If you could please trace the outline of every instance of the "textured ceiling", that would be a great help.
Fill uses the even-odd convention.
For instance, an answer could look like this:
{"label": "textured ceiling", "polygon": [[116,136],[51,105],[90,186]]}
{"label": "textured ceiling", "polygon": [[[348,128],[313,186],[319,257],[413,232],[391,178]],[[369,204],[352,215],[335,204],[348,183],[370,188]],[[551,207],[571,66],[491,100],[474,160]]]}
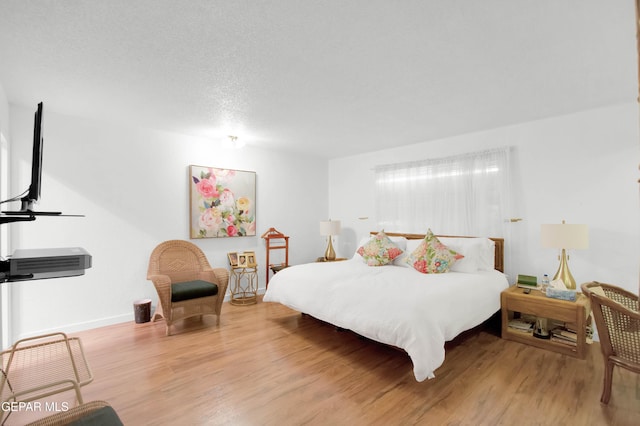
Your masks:
{"label": "textured ceiling", "polygon": [[399,146],[635,100],[637,95],[634,2],[630,0],[429,0],[243,0],[64,0],[0,0],[0,81],[11,103],[33,106],[42,99],[46,108],[60,113],[205,137],[222,144],[231,133],[252,145],[272,149],[306,152],[331,158]]}

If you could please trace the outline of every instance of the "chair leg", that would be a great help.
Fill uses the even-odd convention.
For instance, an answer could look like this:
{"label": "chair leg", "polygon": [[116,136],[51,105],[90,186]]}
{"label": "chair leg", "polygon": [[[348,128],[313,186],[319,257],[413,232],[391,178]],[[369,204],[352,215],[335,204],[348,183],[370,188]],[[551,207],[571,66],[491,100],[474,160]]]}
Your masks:
{"label": "chair leg", "polygon": [[614,364],[609,360],[605,360],[605,366],[603,386],[603,391],[601,397],[601,403],[608,404],[610,399],[612,386],[612,379]]}
{"label": "chair leg", "polygon": [[161,305],[159,301],[158,303],[155,310],[153,315],[151,321],[154,322],[163,318],[164,318],[164,313]]}

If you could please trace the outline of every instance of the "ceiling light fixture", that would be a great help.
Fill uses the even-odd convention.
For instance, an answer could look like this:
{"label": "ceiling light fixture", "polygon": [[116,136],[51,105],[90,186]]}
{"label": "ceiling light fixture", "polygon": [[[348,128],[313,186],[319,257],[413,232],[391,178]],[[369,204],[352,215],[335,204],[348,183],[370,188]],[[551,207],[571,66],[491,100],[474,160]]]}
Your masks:
{"label": "ceiling light fixture", "polygon": [[245,145],[243,141],[238,141],[238,136],[230,135],[229,134],[230,143],[232,148],[236,148],[237,149],[241,148]]}

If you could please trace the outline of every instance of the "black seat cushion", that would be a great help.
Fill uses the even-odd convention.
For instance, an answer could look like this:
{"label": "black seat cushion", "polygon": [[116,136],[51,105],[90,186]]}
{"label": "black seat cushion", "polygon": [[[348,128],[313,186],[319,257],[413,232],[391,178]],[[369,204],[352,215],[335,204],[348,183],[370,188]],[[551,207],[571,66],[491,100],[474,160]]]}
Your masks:
{"label": "black seat cushion", "polygon": [[216,284],[200,280],[196,280],[179,283],[176,283],[171,286],[171,302],[178,302],[197,298],[213,296],[217,295],[218,291],[218,287]]}
{"label": "black seat cushion", "polygon": [[81,418],[69,424],[72,426],[122,426],[123,424],[111,405],[106,407],[103,407],[87,414]]}

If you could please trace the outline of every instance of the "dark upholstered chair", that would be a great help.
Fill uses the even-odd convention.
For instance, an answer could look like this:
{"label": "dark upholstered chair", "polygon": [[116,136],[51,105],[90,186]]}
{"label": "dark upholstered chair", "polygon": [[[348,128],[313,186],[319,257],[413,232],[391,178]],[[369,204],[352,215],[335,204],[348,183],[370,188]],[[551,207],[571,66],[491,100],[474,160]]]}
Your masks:
{"label": "dark upholstered chair", "polygon": [[608,404],[611,394],[613,367],[618,366],[640,374],[640,317],[638,296],[621,288],[608,284],[596,282],[590,282],[581,285],[583,293],[589,296],[598,333],[605,366],[604,384],[601,399],[601,403]]}
{"label": "dark upholstered chair", "polygon": [[171,335],[170,327],[174,322],[191,317],[210,314],[217,316],[217,324],[220,323],[221,308],[227,289],[229,278],[229,271],[225,268],[212,268],[202,250],[191,242],[180,240],[170,240],[162,243],[155,248],[150,256],[147,279],[152,281],[158,294],[159,302],[153,316],[152,322],[164,317],[166,324],[166,334]]}

